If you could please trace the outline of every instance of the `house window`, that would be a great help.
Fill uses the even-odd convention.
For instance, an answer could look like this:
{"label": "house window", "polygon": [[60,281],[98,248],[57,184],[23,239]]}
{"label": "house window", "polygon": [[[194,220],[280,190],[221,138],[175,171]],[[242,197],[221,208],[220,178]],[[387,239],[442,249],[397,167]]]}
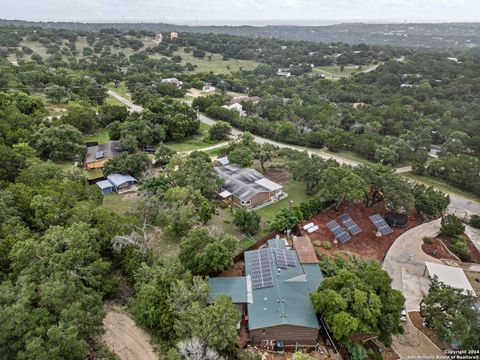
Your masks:
{"label": "house window", "polygon": [[250,205],[251,203],[250,199],[249,201],[243,201],[242,199],[241,204],[244,205]]}
{"label": "house window", "polygon": [[266,335],[266,329],[263,329],[262,331],[262,335]]}

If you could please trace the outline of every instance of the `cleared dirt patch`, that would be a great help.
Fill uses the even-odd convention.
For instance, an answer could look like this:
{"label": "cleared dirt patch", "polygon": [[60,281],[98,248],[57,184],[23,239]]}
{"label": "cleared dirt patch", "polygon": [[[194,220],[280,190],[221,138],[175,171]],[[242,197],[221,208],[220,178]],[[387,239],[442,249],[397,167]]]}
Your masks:
{"label": "cleared dirt patch", "polygon": [[[334,209],[330,209],[304,222],[304,224],[312,222],[319,226],[319,230],[311,234],[308,234],[314,245],[317,245],[317,251],[321,253],[325,253],[329,254],[337,252],[342,252],[348,254],[352,253],[362,257],[376,259],[380,261],[384,259],[386,253],[396,238],[409,229],[420,224],[422,220],[419,216],[414,213],[408,216],[408,225],[404,228],[394,228],[392,233],[386,236],[378,237],[375,235],[377,229],[370,220],[369,216],[376,214],[385,215],[386,211],[383,203],[377,203],[372,207],[366,208],[363,203],[356,204],[352,203],[346,203],[341,206],[337,213]],[[362,230],[362,232],[352,237],[352,239],[343,244],[339,242],[336,245],[334,242],[335,238],[332,232],[325,225],[332,220],[336,220],[340,223],[338,217],[345,213],[349,214]],[[331,245],[331,249],[325,249],[318,245],[327,239]],[[305,231],[301,230],[302,235],[306,235]]]}
{"label": "cleared dirt patch", "polygon": [[119,309],[113,308],[108,310],[107,314],[103,321],[105,332],[102,339],[106,346],[119,356],[123,360],[157,360],[158,358],[153,347],[150,343],[150,336],[143,329],[139,328],[129,316],[119,311]]}
{"label": "cleared dirt patch", "polygon": [[254,161],[254,167],[268,179],[283,185],[288,182],[292,180],[292,175],[289,171],[288,169],[280,167],[269,167],[271,166],[271,162],[270,162],[265,166],[266,168],[264,174],[261,168],[260,164],[258,161]]}
{"label": "cleared dirt patch", "polygon": [[422,250],[427,254],[438,259],[444,259],[456,261],[460,260],[455,256],[447,249],[445,245],[440,239],[436,238],[431,238],[431,243],[425,243],[425,241],[422,245]]}
{"label": "cleared dirt patch", "polygon": [[[429,244],[422,244],[422,250],[427,254],[438,259],[443,259],[457,261],[461,261],[454,253],[452,248],[452,244],[454,239],[448,236],[443,235],[439,235],[431,239],[433,243]],[[469,237],[465,234],[461,235],[461,236],[465,241],[471,253],[471,258],[470,263],[480,263],[480,253]]]}

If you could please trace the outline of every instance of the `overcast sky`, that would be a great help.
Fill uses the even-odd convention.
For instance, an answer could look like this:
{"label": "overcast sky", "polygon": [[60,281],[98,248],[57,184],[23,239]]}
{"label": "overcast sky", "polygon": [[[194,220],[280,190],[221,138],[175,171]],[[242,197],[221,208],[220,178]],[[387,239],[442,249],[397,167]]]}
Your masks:
{"label": "overcast sky", "polygon": [[17,0],[0,0],[0,18],[12,19],[62,21],[130,21],[181,22],[185,20],[198,21],[201,25],[215,20],[215,23],[234,23],[226,20],[236,20],[235,23],[251,23],[257,20],[288,20],[292,23],[301,24],[301,19],[312,19],[349,21],[362,20],[379,21],[383,20],[398,21],[480,21],[480,0],[167,0]]}

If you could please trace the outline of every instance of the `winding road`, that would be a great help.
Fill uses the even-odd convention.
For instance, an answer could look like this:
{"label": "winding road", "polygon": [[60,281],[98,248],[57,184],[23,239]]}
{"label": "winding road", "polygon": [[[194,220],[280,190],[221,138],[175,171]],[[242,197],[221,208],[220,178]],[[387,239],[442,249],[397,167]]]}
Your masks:
{"label": "winding road", "polygon": [[[255,141],[260,144],[267,143],[274,145],[280,148],[289,148],[304,151],[311,155],[315,155],[320,156],[325,159],[332,159],[343,165],[356,166],[362,163],[351,159],[346,158],[340,155],[328,153],[320,149],[315,149],[291,145],[275,141],[256,135],[252,134]],[[475,213],[480,214],[480,202],[460,195],[452,192],[448,192],[451,202],[448,211],[456,213],[461,217],[465,216],[467,212],[469,214]],[[108,90],[108,94],[129,108],[131,112],[142,112],[143,108],[140,106],[135,104],[130,100],[111,90]],[[203,123],[209,125],[213,125],[216,121],[198,112],[198,119]],[[411,166],[404,167],[396,168],[396,172],[400,174],[411,172]],[[202,151],[206,151],[225,146],[227,143],[222,143],[206,148],[198,149]],[[231,136],[237,136],[243,134],[243,131],[233,128],[232,129]]]}

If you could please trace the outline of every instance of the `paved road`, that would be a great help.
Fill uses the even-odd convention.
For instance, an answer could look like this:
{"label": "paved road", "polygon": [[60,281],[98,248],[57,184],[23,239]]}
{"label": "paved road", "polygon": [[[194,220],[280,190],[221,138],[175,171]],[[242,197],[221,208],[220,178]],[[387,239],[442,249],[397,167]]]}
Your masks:
{"label": "paved road", "polygon": [[108,90],[107,94],[113,97],[128,107],[131,112],[141,112],[143,111],[143,107],[134,104],[133,102],[117,93],[111,90]]}
{"label": "paved road", "polygon": [[[282,148],[290,148],[305,151],[312,155],[312,154],[320,156],[325,159],[332,159],[337,161],[338,163],[352,166],[356,166],[360,164],[360,162],[350,159],[345,158],[339,155],[331,154],[319,149],[313,149],[291,145],[274,141],[257,135],[253,135],[256,142],[260,144],[269,143]],[[470,199],[454,193],[449,193],[451,203],[448,209],[452,212],[456,212],[460,216],[464,216],[466,212],[470,214],[475,213],[480,214],[480,202],[475,200]],[[108,94],[114,97],[128,107],[133,112],[139,112],[144,111],[142,107],[125,98],[111,90],[108,90]],[[198,117],[201,122],[212,126],[216,121],[204,115],[199,113]],[[411,172],[411,166],[407,166],[405,167],[397,168],[396,171],[401,174],[402,173]],[[236,136],[240,135],[244,132],[237,129],[232,129],[232,135]]]}
{"label": "paved road", "polygon": [[[441,263],[441,261],[429,256],[422,251],[421,246],[425,236],[434,236],[440,231],[440,220],[436,220],[431,222],[422,224],[409,230],[398,237],[392,245],[387,253],[382,266],[385,271],[387,271],[392,279],[392,287],[402,292],[406,299],[405,304],[407,311],[418,311],[420,302],[423,296],[428,290],[428,279],[423,275],[425,266],[425,261]],[[392,346],[402,359],[406,359],[412,356],[416,358],[420,355],[441,355],[444,353],[408,320],[404,325],[404,334],[394,336]]]}

